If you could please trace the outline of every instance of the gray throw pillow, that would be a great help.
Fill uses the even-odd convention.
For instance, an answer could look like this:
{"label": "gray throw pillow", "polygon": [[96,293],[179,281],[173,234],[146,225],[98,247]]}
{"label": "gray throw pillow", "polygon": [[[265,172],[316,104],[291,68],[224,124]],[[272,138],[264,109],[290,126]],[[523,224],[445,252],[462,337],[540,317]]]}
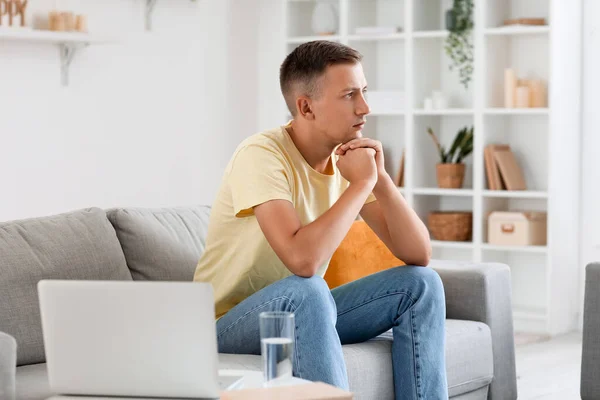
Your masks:
{"label": "gray throw pillow", "polygon": [[112,209],[107,212],[108,216],[116,231],[133,278],[135,280],[166,281],[192,281],[196,266],[201,255],[204,250],[210,212],[210,206],[197,206],[195,207],[160,208],[153,209],[135,208]]}
{"label": "gray throw pillow", "polygon": [[114,230],[108,220],[104,211],[98,208],[91,208],[53,216],[5,222],[0,222],[0,330],[14,336],[18,345],[17,365],[24,365],[44,362],[45,358],[37,288],[37,283],[43,279],[96,280],[132,280],[124,256]]}

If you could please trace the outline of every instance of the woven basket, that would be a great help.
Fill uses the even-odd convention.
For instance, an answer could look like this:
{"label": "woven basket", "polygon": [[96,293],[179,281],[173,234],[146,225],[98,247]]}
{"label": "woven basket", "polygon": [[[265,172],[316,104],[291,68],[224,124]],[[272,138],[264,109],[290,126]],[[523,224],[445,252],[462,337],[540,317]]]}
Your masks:
{"label": "woven basket", "polygon": [[428,215],[428,226],[432,236],[435,240],[446,241],[470,241],[472,237],[472,212],[448,211],[450,212],[433,212]]}
{"label": "woven basket", "polygon": [[462,163],[458,164],[443,163],[445,164],[436,164],[437,183],[439,188],[446,188],[457,189],[462,188],[464,179],[466,166]]}

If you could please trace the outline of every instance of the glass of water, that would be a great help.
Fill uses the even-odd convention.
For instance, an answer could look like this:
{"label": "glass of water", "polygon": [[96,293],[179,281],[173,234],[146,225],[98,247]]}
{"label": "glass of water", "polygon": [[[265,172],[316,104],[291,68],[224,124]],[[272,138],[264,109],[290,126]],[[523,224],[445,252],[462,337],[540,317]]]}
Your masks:
{"label": "glass of water", "polygon": [[292,377],[292,363],[295,340],[295,327],[294,314],[290,312],[261,312],[259,317],[261,344],[261,350],[263,362],[264,383],[271,385],[283,381]]}

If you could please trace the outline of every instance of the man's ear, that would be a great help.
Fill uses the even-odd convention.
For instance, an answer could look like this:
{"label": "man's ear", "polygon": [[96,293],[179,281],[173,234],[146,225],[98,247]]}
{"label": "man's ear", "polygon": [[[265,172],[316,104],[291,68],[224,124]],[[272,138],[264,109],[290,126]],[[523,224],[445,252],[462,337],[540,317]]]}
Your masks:
{"label": "man's ear", "polygon": [[299,96],[296,100],[296,106],[298,111],[301,116],[309,120],[314,120],[315,117],[312,108],[312,102],[310,98],[306,96]]}

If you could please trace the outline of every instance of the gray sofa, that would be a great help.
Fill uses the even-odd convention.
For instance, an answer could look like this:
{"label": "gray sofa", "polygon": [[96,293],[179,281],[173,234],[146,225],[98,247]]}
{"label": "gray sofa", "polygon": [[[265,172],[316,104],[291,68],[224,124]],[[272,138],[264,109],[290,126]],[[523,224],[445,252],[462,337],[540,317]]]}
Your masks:
{"label": "gray sofa", "polygon": [[596,400],[600,399],[600,263],[590,263],[586,267],[584,306],[584,318],[583,327],[582,350],[581,379],[580,393],[583,400]]}
{"label": "gray sofa", "polygon": [[[16,338],[18,346],[16,377],[16,399],[39,400],[52,396],[48,384],[36,286],[39,279],[135,280],[161,280],[190,281],[204,246],[210,208],[205,206],[164,209],[118,209],[104,210],[93,208],[47,217],[0,223],[0,330]],[[511,304],[510,272],[506,265],[489,263],[479,264],[434,261],[431,266],[437,270],[443,281],[447,300],[447,369],[450,397],[454,399],[517,399]],[[365,343],[343,346],[351,387],[356,399],[393,399],[393,389],[391,357],[391,337],[389,333]],[[261,370],[260,356],[220,354],[220,368]]]}

